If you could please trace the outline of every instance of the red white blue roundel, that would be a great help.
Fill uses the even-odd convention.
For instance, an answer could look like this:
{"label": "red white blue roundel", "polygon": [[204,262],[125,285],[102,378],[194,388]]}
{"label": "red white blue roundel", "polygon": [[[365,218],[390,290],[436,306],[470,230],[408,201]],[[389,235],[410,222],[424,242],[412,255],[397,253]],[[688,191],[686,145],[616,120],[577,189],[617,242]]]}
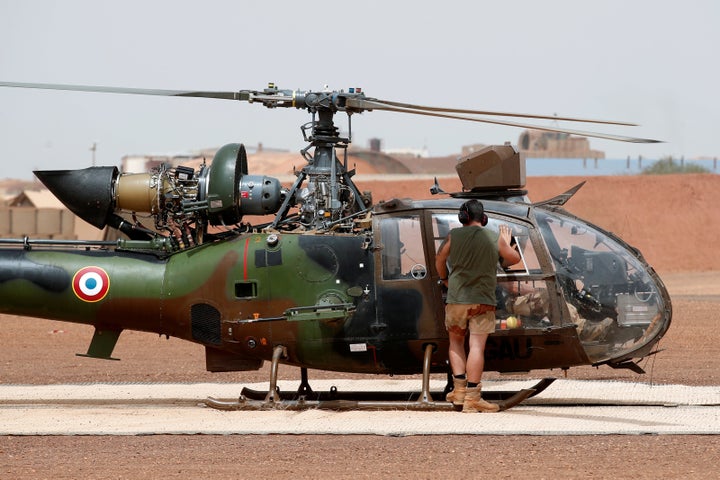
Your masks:
{"label": "red white blue roundel", "polygon": [[72,287],[75,294],[78,298],[86,302],[96,302],[101,300],[105,297],[109,290],[110,280],[108,275],[102,268],[94,266],[88,266],[77,271],[73,278]]}

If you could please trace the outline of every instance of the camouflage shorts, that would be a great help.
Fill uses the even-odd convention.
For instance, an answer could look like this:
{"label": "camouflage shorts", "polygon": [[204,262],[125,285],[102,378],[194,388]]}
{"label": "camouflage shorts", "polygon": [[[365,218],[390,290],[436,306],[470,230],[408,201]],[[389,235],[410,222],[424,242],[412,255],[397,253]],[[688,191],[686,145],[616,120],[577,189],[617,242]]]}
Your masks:
{"label": "camouflage shorts", "polygon": [[450,332],[463,335],[469,330],[471,334],[487,334],[495,332],[495,310],[494,306],[479,304],[447,304],[445,310],[446,314],[445,319],[445,323],[446,329]]}

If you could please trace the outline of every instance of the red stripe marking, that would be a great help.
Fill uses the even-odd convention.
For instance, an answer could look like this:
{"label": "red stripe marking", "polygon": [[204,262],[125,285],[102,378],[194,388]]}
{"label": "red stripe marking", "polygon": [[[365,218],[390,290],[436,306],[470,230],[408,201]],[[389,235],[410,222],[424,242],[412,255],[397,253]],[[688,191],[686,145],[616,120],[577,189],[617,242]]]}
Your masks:
{"label": "red stripe marking", "polygon": [[249,236],[246,240],[245,245],[243,259],[243,280],[247,280],[248,276],[247,265],[248,265],[247,260],[249,245],[250,238]]}

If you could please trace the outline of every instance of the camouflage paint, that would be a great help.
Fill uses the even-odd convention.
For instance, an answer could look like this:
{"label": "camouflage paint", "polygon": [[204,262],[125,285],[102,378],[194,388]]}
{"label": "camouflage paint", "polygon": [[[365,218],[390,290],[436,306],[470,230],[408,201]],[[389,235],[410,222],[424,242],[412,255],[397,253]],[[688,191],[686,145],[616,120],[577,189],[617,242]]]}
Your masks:
{"label": "camouflage paint", "polygon": [[[381,269],[382,238],[365,234],[260,233],[239,235],[229,240],[211,242],[171,254],[91,249],[49,250],[0,248],[0,312],[88,324],[113,335],[127,329],[170,335],[206,346],[219,368],[235,369],[258,368],[255,359],[270,360],[275,345],[283,345],[288,353],[282,362],[309,368],[351,372],[411,374],[421,372],[424,346],[434,345],[431,367],[434,372],[446,371],[447,340],[442,321],[442,293],[433,267],[420,279],[384,280]],[[524,276],[508,277],[510,281],[535,281],[551,293],[547,307],[548,324],[541,327],[526,322],[521,329],[499,330],[488,340],[486,370],[525,371],[541,368],[565,368],[577,365],[610,363],[617,366],[647,353],[668,328],[671,314],[668,293],[639,254],[608,233],[582,222],[583,228],[594,229],[593,239],[608,237],[614,247],[642,277],[642,285],[656,293],[660,310],[650,326],[622,325],[611,342],[580,338],[567,304],[572,300],[560,279],[567,274],[547,243],[551,234],[536,227],[534,210],[526,206],[486,201],[488,215],[528,224],[542,269]],[[376,207],[375,219],[412,212],[423,221],[423,265],[433,265],[435,251],[429,224],[430,212],[456,212],[461,201],[453,199]],[[72,290],[73,277],[90,265],[106,271],[110,286],[103,297],[86,301]],[[97,277],[88,277],[87,290],[98,288]],[[580,221],[563,212],[564,223]],[[538,214],[547,224],[546,213]]]}

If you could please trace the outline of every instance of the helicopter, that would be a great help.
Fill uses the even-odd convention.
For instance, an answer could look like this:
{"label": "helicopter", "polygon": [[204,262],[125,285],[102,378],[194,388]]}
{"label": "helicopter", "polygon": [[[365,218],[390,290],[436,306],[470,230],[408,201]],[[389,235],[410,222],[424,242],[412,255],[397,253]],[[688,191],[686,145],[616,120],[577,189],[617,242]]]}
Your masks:
{"label": "helicopter", "polygon": [[[463,190],[446,194],[436,180],[430,191],[439,198],[420,200],[397,198],[373,204],[372,193],[359,190],[352,179],[357,171],[348,167],[352,115],[376,110],[498,124],[637,143],[652,143],[656,140],[573,130],[496,118],[517,117],[632,126],[624,122],[424,106],[367,97],[362,89],[282,90],[270,83],[266,89],[231,92],[189,91],[3,82],[0,86],[108,93],[210,98],[260,104],[265,107],[305,110],[312,118],[300,128],[307,146],[299,152],[306,162],[289,188],[273,177],[250,174],[244,144],[228,143],[198,168],[163,165],[145,173],[126,173],[113,166],[35,171],[35,175],[75,215],[96,227],[117,233],[103,240],[0,239],[0,312],[92,325],[95,330],[85,356],[109,360],[123,330],[135,330],[180,338],[204,346],[208,372],[254,371],[271,362],[268,391],[243,389],[237,402],[206,400],[214,408],[390,408],[445,409],[453,404],[435,399],[449,391],[448,339],[444,324],[445,290],[434,267],[436,251],[451,229],[460,226],[458,210],[469,198],[482,200],[491,230],[507,224],[522,260],[509,268],[497,267],[497,326],[487,343],[485,370],[507,373],[601,365],[644,373],[638,361],[657,352],[656,345],[668,329],[673,315],[670,297],[661,279],[639,252],[616,235],[570,213],[563,207],[583,184],[546,201],[530,202],[525,185],[525,158],[510,144],[490,146],[459,159],[456,168]],[[308,369],[367,374],[406,375],[423,374],[420,392],[317,392],[310,387]],[[548,387],[554,379],[548,378],[518,392],[482,392],[505,410]],[[280,364],[301,367],[301,381],[297,392],[281,392],[276,383]],[[429,379],[432,373],[447,373],[445,392],[430,392]],[[333,119],[337,113],[347,113],[348,135],[342,136]]]}

